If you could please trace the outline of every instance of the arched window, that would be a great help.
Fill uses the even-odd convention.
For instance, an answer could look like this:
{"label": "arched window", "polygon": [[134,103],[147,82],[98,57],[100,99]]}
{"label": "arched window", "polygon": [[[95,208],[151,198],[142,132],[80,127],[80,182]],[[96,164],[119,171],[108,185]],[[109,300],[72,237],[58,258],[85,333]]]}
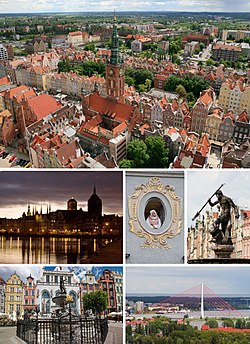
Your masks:
{"label": "arched window", "polygon": [[45,291],[42,292],[41,301],[41,309],[42,313],[50,313],[50,296],[49,292]]}

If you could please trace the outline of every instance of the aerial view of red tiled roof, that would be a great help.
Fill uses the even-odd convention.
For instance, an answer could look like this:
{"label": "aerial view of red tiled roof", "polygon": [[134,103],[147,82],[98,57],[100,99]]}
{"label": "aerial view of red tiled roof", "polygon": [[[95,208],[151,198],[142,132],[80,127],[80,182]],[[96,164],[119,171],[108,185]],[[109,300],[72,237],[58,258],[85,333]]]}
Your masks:
{"label": "aerial view of red tiled roof", "polygon": [[27,99],[25,100],[31,99],[37,96],[36,92],[32,89],[26,89],[26,90],[19,92],[12,98],[14,98],[19,102],[23,99]]}
{"label": "aerial view of red tiled roof", "polygon": [[179,105],[177,99],[175,99],[177,98],[173,99],[172,104],[172,108],[175,112],[176,111],[179,109]]}
{"label": "aerial view of red tiled roof", "polygon": [[11,99],[17,94],[25,90],[28,90],[28,87],[24,85],[20,85],[22,86],[15,87],[4,92],[4,95]]}
{"label": "aerial view of red tiled roof", "polygon": [[89,99],[89,108],[96,111],[101,114],[106,114],[104,115],[110,116],[114,119],[121,122],[126,121],[128,121],[130,118],[134,108],[131,106],[126,104],[115,102],[112,101],[97,94],[92,93],[94,94],[90,94]]}
{"label": "aerial view of red tiled roof", "polygon": [[225,50],[232,50],[241,52],[241,48],[237,46],[232,45],[228,45],[220,43],[216,44],[213,48],[213,50],[220,50],[218,49]]}
{"label": "aerial view of red tiled roof", "polygon": [[158,74],[155,76],[155,79],[165,81],[167,77],[166,75]]}
{"label": "aerial view of red tiled roof", "polygon": [[59,104],[52,96],[45,94],[43,94],[28,100],[29,107],[33,110],[36,115],[38,120],[54,112],[62,107],[62,104]]}
{"label": "aerial view of red tiled roof", "polygon": [[127,126],[126,122],[123,122],[121,123],[112,130],[114,131],[112,131],[115,138],[117,136],[124,131],[127,127]]}
{"label": "aerial view of red tiled roof", "polygon": [[210,148],[210,144],[207,134],[203,133],[205,134],[202,134],[201,138],[200,138],[198,146],[197,151],[200,152],[203,157],[206,157],[208,153]]}
{"label": "aerial view of red tiled roof", "polygon": [[247,112],[245,111],[242,112],[242,113],[238,115],[237,121],[240,122],[249,123],[247,116]]}
{"label": "aerial view of red tiled roof", "polygon": [[57,156],[62,165],[66,166],[67,165],[76,158],[76,149],[78,149],[79,148],[78,143],[76,140],[75,141],[71,141],[73,142],[63,144],[60,148],[57,149]]}
{"label": "aerial view of red tiled roof", "polygon": [[140,130],[143,135],[145,130],[150,128],[150,125],[147,123],[143,124],[139,129]]}
{"label": "aerial view of red tiled roof", "polygon": [[70,31],[69,36],[77,36],[82,35],[82,32],[80,31],[74,31],[76,32],[71,32]]}
{"label": "aerial view of red tiled roof", "polygon": [[171,136],[172,134],[177,133],[177,129],[175,127],[171,127],[171,129],[170,127],[167,133],[167,135]]}
{"label": "aerial view of red tiled roof", "polygon": [[6,76],[1,78],[0,79],[0,85],[11,84],[11,83],[8,77]]}
{"label": "aerial view of red tiled roof", "polygon": [[233,121],[235,118],[235,116],[234,116],[232,111],[230,110],[227,114],[223,114],[222,120],[223,119],[224,121],[225,118],[230,117]]}
{"label": "aerial view of red tiled roof", "polygon": [[83,122],[79,130],[80,134],[81,133],[86,130],[93,131],[95,127],[96,128],[102,121],[102,118],[100,114],[98,114],[98,115],[92,118],[87,122]]}
{"label": "aerial view of red tiled roof", "polygon": [[198,100],[198,102],[201,102],[207,106],[211,104],[213,100],[209,93],[210,92],[205,92]]}
{"label": "aerial view of red tiled roof", "polygon": [[12,117],[12,114],[8,111],[10,110],[5,110],[1,112],[0,113],[0,124],[4,123],[3,122],[4,117]]}
{"label": "aerial view of red tiled roof", "polygon": [[219,332],[217,331],[230,332],[246,333],[250,333],[250,329],[241,329],[230,327],[221,327],[223,326],[216,328],[211,328],[207,325],[202,325],[201,330],[207,330],[214,331]]}

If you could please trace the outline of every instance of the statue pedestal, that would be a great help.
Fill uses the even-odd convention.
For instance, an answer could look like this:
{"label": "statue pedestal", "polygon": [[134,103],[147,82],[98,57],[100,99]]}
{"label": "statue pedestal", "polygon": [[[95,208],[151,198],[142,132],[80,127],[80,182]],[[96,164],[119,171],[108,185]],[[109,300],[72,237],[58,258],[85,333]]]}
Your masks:
{"label": "statue pedestal", "polygon": [[215,253],[215,258],[220,259],[230,258],[231,255],[234,249],[234,246],[232,245],[221,244],[217,244],[213,250]]}

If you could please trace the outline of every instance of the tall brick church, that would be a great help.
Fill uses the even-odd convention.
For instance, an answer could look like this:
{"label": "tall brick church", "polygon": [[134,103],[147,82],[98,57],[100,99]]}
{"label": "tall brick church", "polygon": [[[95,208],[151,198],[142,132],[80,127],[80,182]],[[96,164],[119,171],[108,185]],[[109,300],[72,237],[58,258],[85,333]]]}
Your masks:
{"label": "tall brick church", "polygon": [[126,147],[130,140],[131,132],[137,123],[141,123],[141,116],[137,106],[125,104],[124,99],[124,63],[119,48],[119,39],[117,29],[117,23],[116,16],[114,16],[113,30],[112,37],[111,55],[106,65],[106,81],[107,97],[100,96],[97,89],[92,93],[82,97],[83,110],[86,120],[81,126],[77,134],[80,140],[80,144],[85,152],[87,151],[99,161],[105,156],[114,161],[116,165],[126,156]]}
{"label": "tall brick church", "polygon": [[119,101],[123,101],[124,89],[124,63],[119,50],[119,39],[117,31],[116,21],[116,17],[114,15],[114,22],[112,38],[111,56],[106,66],[106,81],[107,95],[109,99]]}

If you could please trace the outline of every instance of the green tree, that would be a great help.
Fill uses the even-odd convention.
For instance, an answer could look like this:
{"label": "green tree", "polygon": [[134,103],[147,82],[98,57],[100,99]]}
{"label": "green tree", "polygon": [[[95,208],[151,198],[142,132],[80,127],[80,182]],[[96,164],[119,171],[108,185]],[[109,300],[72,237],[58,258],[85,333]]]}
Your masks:
{"label": "green tree", "polygon": [[97,290],[99,291],[92,292],[88,294],[84,295],[82,300],[83,302],[83,306],[85,311],[88,310],[92,310],[95,314],[99,314],[107,309],[108,303],[108,297],[107,293],[102,291],[103,290]]}
{"label": "green tree", "polygon": [[162,137],[160,136],[151,136],[147,138],[146,137],[145,143],[147,148],[147,152],[149,156],[149,158],[147,162],[147,167],[154,168],[165,168],[169,166],[168,159],[168,151],[165,147],[165,143]]}
{"label": "green tree", "polygon": [[64,72],[68,72],[72,70],[72,67],[68,58],[65,59],[60,61],[59,60],[58,67],[58,73]]}
{"label": "green tree", "polygon": [[126,83],[130,86],[135,86],[135,79],[127,75],[125,77],[125,83]]}
{"label": "green tree", "polygon": [[151,88],[152,80],[150,79],[146,79],[145,82],[145,86],[147,91],[149,91]]}
{"label": "green tree", "polygon": [[149,156],[147,152],[147,147],[145,143],[141,140],[133,140],[128,144],[127,151],[127,158],[128,160],[132,160],[134,163],[134,167],[140,168],[141,167],[145,167],[149,159]]}
{"label": "green tree", "polygon": [[176,88],[175,92],[181,97],[185,98],[187,97],[187,93],[184,86],[182,85],[178,85]]}
{"label": "green tree", "polygon": [[224,319],[223,323],[222,324],[223,327],[233,327],[234,329],[234,321],[230,319]]}
{"label": "green tree", "polygon": [[134,166],[134,164],[132,160],[124,159],[119,163],[119,167],[122,168],[133,168]]}
{"label": "green tree", "polygon": [[235,324],[235,328],[239,329],[243,329],[246,328],[246,324],[245,320],[241,319],[237,319]]}
{"label": "green tree", "polygon": [[205,325],[207,325],[211,328],[218,328],[218,321],[214,319],[211,319],[207,321],[206,320]]}

